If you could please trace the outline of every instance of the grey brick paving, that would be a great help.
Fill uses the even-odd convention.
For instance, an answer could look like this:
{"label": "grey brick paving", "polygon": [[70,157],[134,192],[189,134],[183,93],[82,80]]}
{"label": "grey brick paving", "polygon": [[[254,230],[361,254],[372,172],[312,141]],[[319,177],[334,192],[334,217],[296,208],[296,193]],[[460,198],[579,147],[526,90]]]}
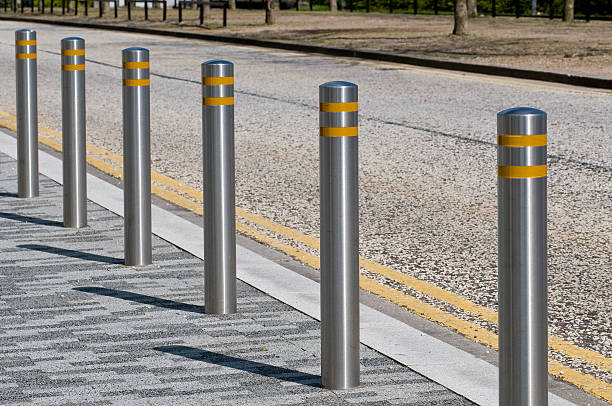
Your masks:
{"label": "grey brick paving", "polygon": [[361,348],[363,386],[354,390],[333,392],[320,388],[319,323],[238,280],[239,313],[230,317],[203,314],[203,262],[158,238],[153,237],[154,265],[139,268],[123,266],[123,219],[89,202],[89,227],[82,230],[62,228],[62,188],[56,183],[41,176],[41,197],[36,199],[16,199],[16,162],[0,153],[0,404],[89,405],[172,405],[466,405],[470,402],[366,347]]}

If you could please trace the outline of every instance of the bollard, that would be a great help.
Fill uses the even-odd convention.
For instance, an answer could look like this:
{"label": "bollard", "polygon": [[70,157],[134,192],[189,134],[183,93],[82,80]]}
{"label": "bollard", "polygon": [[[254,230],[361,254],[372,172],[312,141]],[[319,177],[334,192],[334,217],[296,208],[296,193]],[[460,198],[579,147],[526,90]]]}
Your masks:
{"label": "bollard", "polygon": [[204,165],[204,212],[205,282],[205,312],[211,314],[227,314],[236,312],[236,248],[235,225],[235,185],[234,152],[234,88],[233,65],[230,61],[212,60],[202,64],[202,102]]}
{"label": "bollard", "polygon": [[33,30],[23,29],[15,32],[16,56],[16,100],[17,122],[18,176],[18,197],[23,198],[37,197],[39,193],[38,141],[37,96],[36,32]]}
{"label": "bollard", "polygon": [[547,405],[547,359],[548,355],[547,334],[547,194],[547,115],[542,111],[530,108],[513,108],[497,114],[498,140],[498,257],[499,331],[499,392],[500,406],[520,405],[525,406]]}
{"label": "bollard", "polygon": [[359,273],[358,186],[358,85],[346,82],[330,82],[319,86],[320,110],[320,178],[321,298],[321,327],[322,385],[329,389],[347,389],[360,385],[359,330]]}
{"label": "bollard", "polygon": [[147,265],[152,263],[151,210],[151,175],[150,152],[150,131],[149,50],[142,48],[135,47],[122,50],[123,74],[123,124],[124,172],[124,203],[125,265]]}
{"label": "bollard", "polygon": [[86,171],[86,130],[85,97],[85,42],[82,38],[70,37],[62,39],[61,43],[62,83],[62,128],[63,162],[63,202],[64,226],[78,228],[87,226],[87,194]]}

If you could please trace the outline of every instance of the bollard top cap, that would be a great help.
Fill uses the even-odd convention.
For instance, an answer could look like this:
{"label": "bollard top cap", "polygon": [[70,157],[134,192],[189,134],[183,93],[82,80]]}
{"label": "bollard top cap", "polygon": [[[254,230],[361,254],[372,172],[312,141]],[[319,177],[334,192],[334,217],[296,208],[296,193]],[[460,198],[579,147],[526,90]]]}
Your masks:
{"label": "bollard top cap", "polygon": [[61,46],[63,50],[66,49],[84,49],[85,44],[85,40],[83,38],[77,37],[66,37],[68,38],[63,38],[61,41]]}
{"label": "bollard top cap", "polygon": [[36,38],[36,31],[31,29],[21,29],[16,31],[15,32],[15,40],[35,40]]}
{"label": "bollard top cap", "polygon": [[123,62],[149,62],[149,50],[145,48],[139,47],[131,47],[122,50],[122,56]]}
{"label": "bollard top cap", "polygon": [[498,113],[498,116],[531,116],[529,115],[542,116],[540,115],[546,116],[546,113],[543,111],[538,109],[527,107],[516,107],[514,108],[507,109]]}
{"label": "bollard top cap", "polygon": [[358,86],[354,83],[343,81],[331,81],[323,84],[319,86],[319,92],[320,102],[325,103],[335,103],[358,102]]}
{"label": "bollard top cap", "polygon": [[517,107],[501,111],[497,115],[497,131],[498,135],[539,135],[546,134],[547,130],[547,114],[543,111],[538,109],[527,107]]}
{"label": "bollard top cap", "polygon": [[201,63],[201,72],[203,77],[234,77],[233,63],[226,60],[219,60],[212,60]]}

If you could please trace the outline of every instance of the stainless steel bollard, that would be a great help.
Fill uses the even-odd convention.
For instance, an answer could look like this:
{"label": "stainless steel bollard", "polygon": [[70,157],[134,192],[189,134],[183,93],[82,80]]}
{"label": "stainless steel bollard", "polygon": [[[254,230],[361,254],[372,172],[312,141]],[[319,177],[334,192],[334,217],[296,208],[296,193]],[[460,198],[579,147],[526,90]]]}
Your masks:
{"label": "stainless steel bollard", "polygon": [[135,47],[122,50],[123,72],[123,120],[124,176],[124,205],[125,265],[147,265],[152,263],[151,208],[151,174],[150,151],[150,133],[149,50],[142,48]]}
{"label": "stainless steel bollard", "polygon": [[498,234],[499,348],[499,392],[500,406],[542,406],[548,403],[547,377],[548,373],[547,313],[547,115],[542,111],[530,108],[513,108],[497,114],[498,146]]}
{"label": "stainless steel bollard", "polygon": [[358,162],[358,85],[346,82],[330,82],[319,86],[320,106],[320,172],[321,296],[321,327],[322,385],[329,389],[346,389],[360,385],[359,328],[359,289]]}
{"label": "stainless steel bollard", "polygon": [[70,37],[62,39],[61,43],[62,83],[62,134],[63,156],[63,202],[64,226],[78,228],[87,226],[87,193],[86,170],[86,130],[85,97],[85,42],[82,38]]}
{"label": "stainless steel bollard", "polygon": [[16,68],[16,93],[18,168],[18,197],[23,198],[37,197],[39,193],[38,139],[37,100],[37,71],[36,34],[34,30],[23,29],[15,32]]}
{"label": "stainless steel bollard", "polygon": [[202,80],[203,155],[204,163],[204,235],[205,257],[205,312],[211,314],[228,314],[236,312],[236,252],[235,219],[235,179],[234,156],[234,90],[233,63],[221,60],[213,60],[201,64]]}

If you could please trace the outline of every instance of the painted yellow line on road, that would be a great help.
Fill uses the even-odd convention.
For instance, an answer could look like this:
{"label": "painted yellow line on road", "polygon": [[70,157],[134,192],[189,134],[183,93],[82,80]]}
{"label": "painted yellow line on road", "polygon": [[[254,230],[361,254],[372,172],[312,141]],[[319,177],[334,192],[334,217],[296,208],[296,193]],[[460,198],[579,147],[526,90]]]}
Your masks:
{"label": "painted yellow line on road", "polygon": [[[360,287],[426,318],[446,326],[475,341],[497,349],[497,336],[490,332],[395,289],[364,277],[360,277]],[[397,281],[422,293],[443,301],[492,323],[497,323],[497,312],[474,303],[462,297],[364,258],[360,258],[360,266],[380,275]],[[607,401],[612,401],[612,388],[604,382],[550,360],[552,367],[549,372]],[[237,230],[316,269],[320,267],[319,257],[287,245],[252,228],[238,221]],[[595,365],[606,370],[611,369],[612,361],[597,352],[580,348],[560,338],[549,336],[549,344],[553,350]],[[319,240],[237,207],[236,215],[281,235],[287,236],[312,248],[319,250]],[[202,215],[202,205],[171,191],[153,184],[152,193],[191,211]],[[202,192],[153,171],[152,178],[162,184],[173,187],[178,191],[198,200],[202,200]],[[88,154],[87,162],[98,169],[118,178],[122,178],[122,170]],[[87,148],[119,163],[123,162],[121,157],[94,146]],[[0,120],[0,124],[16,132],[15,117],[0,111],[0,115],[12,121]],[[61,152],[61,143],[41,136],[41,142]],[[61,141],[61,134],[41,127],[42,131]]]}

